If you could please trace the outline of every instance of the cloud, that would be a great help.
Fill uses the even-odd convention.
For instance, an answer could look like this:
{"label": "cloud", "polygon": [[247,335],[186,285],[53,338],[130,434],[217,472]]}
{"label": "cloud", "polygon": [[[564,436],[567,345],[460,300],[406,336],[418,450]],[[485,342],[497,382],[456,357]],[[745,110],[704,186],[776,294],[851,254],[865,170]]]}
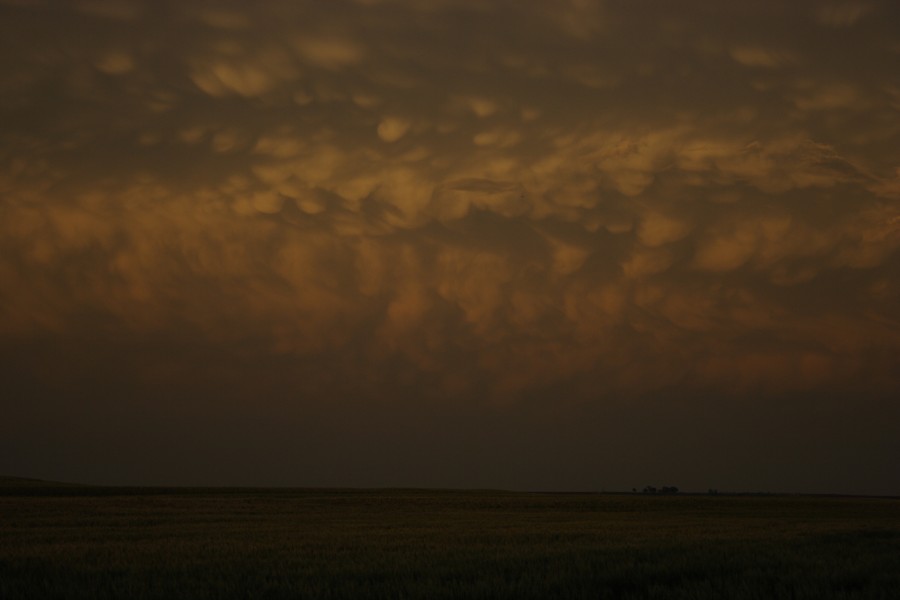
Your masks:
{"label": "cloud", "polygon": [[461,99],[461,102],[467,106],[471,110],[473,114],[480,118],[486,118],[496,113],[498,109],[496,102],[490,99],[482,97],[470,97],[468,98]]}
{"label": "cloud", "polygon": [[819,22],[824,25],[832,27],[848,27],[853,25],[872,10],[873,7],[868,3],[862,2],[841,2],[839,3],[828,3],[818,9],[816,15]]}
{"label": "cloud", "polygon": [[215,9],[205,8],[197,11],[197,18],[204,24],[215,29],[232,30],[242,30],[250,27],[251,21],[248,15],[239,11],[224,9]]}
{"label": "cloud", "polygon": [[655,247],[683,239],[689,232],[691,227],[689,223],[657,212],[650,212],[644,215],[638,227],[638,239],[647,246]]}
{"label": "cloud", "polygon": [[[758,25],[778,13],[789,23],[810,22],[810,12],[766,3],[736,12],[699,9],[689,22],[658,6],[658,20],[610,3],[554,2],[545,6],[395,2],[354,5],[323,6],[276,3],[249,7],[169,6],[144,19],[150,4],[83,4],[75,11],[98,32],[87,39],[70,30],[65,14],[4,3],[2,29],[13,52],[3,60],[0,142],[6,160],[0,168],[0,282],[4,291],[0,333],[5,338],[104,334],[116,339],[199,340],[264,364],[317,363],[323,382],[357,378],[381,390],[426,384],[434,398],[480,397],[504,406],[565,395],[575,403],[644,395],[680,386],[726,394],[734,390],[813,390],[871,375],[882,389],[896,389],[895,362],[865,367],[866,357],[900,349],[896,302],[899,237],[895,105],[880,39],[894,39],[858,5],[815,12],[821,35],[799,36]],[[33,39],[16,31],[29,11],[43,11]],[[832,36],[841,33],[854,61],[835,60]],[[893,16],[891,6],[872,3],[872,12]]]}
{"label": "cloud", "polygon": [[112,51],[99,59],[96,65],[99,70],[110,75],[121,75],[132,71],[135,67],[134,61],[131,55],[125,52],[119,51]]}
{"label": "cloud", "polygon": [[249,57],[224,56],[203,58],[196,61],[191,78],[198,88],[210,95],[220,97],[235,94],[247,97],[261,96],[296,77],[297,72],[289,57],[284,51],[273,48],[260,49],[256,55]]}
{"label": "cloud", "polygon": [[397,141],[405,135],[409,131],[411,124],[409,121],[399,117],[385,117],[380,122],[377,129],[378,136],[384,141],[389,143]]}
{"label": "cloud", "polygon": [[730,54],[735,61],[745,66],[752,67],[775,68],[790,64],[795,60],[788,54],[774,50],[756,46],[737,46],[730,49]]}
{"label": "cloud", "polygon": [[674,257],[671,252],[664,249],[651,249],[653,250],[640,249],[633,253],[622,265],[623,271],[626,277],[631,278],[639,278],[664,272],[674,263]]}
{"label": "cloud", "polygon": [[363,60],[364,50],[360,44],[350,39],[315,35],[300,35],[293,42],[295,47],[303,59],[314,66],[329,69],[340,69],[357,64]]}
{"label": "cloud", "polygon": [[852,85],[836,83],[837,84],[816,85],[807,91],[800,92],[794,101],[797,107],[803,110],[829,110],[853,108],[860,109],[865,107],[865,100],[857,89]]}
{"label": "cloud", "polygon": [[143,14],[144,7],[141,2],[126,0],[80,0],[75,3],[76,10],[94,16],[116,20],[133,21]]}

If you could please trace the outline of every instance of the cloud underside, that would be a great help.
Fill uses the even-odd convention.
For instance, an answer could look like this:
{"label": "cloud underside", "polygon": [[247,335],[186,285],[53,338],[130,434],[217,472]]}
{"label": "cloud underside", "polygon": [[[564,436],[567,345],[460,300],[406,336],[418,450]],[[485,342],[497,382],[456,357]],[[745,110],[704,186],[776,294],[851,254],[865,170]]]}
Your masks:
{"label": "cloud underside", "polygon": [[[319,364],[322,381],[354,380],[361,390],[419,382],[423,395],[509,402],[562,389],[586,400],[675,389],[778,393],[854,386],[884,392],[900,386],[900,80],[892,68],[900,52],[895,5],[887,3],[766,3],[733,15],[698,2],[693,20],[660,6],[653,20],[636,10],[594,2],[503,3],[388,2],[272,3],[265,6],[80,2],[63,9],[38,2],[0,2],[4,76],[0,88],[0,335],[10,341],[51,337],[182,342],[221,347],[258,364]],[[146,369],[150,379],[178,371]]]}

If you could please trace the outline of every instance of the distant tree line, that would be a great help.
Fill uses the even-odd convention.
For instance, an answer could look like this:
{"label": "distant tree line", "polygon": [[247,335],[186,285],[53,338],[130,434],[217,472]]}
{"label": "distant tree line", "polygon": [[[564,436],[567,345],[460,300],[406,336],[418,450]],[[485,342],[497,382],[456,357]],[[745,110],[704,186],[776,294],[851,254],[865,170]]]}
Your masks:
{"label": "distant tree line", "polygon": [[668,495],[673,495],[679,493],[679,488],[675,486],[664,486],[660,488],[656,488],[655,486],[646,486],[641,492],[645,494]]}
{"label": "distant tree line", "polygon": [[[653,486],[646,486],[640,492],[644,494],[659,495],[673,495],[679,493],[679,488],[675,486],[664,486],[660,488]],[[710,488],[707,493],[710,495],[718,495],[719,493],[718,489]],[[632,488],[632,493],[638,493],[638,488]]]}

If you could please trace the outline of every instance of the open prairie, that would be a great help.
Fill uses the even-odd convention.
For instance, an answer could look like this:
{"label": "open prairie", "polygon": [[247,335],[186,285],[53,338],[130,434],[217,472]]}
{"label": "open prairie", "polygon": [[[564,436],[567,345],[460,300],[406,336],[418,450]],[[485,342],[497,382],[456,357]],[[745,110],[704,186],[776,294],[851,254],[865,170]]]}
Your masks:
{"label": "open prairie", "polygon": [[21,482],[0,488],[0,599],[28,598],[606,598],[892,598],[900,587],[900,503],[899,499],[790,496],[654,496],[606,494],[550,494],[489,491],[124,488],[26,485]]}

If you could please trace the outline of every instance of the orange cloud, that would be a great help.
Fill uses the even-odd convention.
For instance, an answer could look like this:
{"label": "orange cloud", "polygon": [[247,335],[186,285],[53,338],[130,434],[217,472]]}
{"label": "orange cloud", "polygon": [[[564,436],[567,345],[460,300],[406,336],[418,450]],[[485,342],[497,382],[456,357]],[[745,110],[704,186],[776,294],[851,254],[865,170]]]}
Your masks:
{"label": "orange cloud", "polygon": [[[481,3],[409,2],[346,4],[355,18],[343,18],[320,6],[168,7],[144,22],[147,3],[79,3],[76,13],[103,34],[86,40],[45,7],[2,5],[3,23],[15,23],[41,10],[40,39],[54,39],[54,51],[21,34],[7,38],[19,60],[2,80],[0,193],[0,336],[65,336],[100,330],[125,338],[198,339],[266,360],[316,361],[373,385],[429,381],[443,397],[476,392],[506,403],[553,388],[581,397],[635,396],[680,385],[698,389],[812,391],[863,376],[865,357],[899,349],[897,300],[899,235],[895,119],[897,94],[885,86],[885,46],[865,41],[888,34],[861,4],[835,5],[819,13],[790,12],[785,18],[819,21],[822,37],[793,38],[722,11],[686,22],[662,7],[652,23],[629,7],[573,1],[499,8]],[[446,24],[450,7],[473,15],[466,45]],[[830,60],[836,26],[853,52],[853,61]],[[888,360],[873,367],[883,388],[899,385]],[[742,34],[724,39],[728,23]],[[871,8],[893,15],[885,3]]]}

